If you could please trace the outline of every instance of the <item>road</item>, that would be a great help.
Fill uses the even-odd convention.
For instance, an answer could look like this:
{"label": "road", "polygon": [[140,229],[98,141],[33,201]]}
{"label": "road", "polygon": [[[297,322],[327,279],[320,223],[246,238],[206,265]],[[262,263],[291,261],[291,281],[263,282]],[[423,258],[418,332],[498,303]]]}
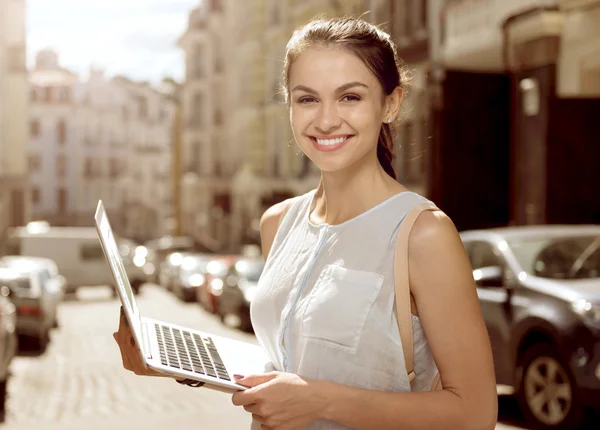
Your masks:
{"label": "road", "polygon": [[[16,358],[12,364],[13,376],[9,383],[9,394],[6,420],[2,430],[81,430],[163,430],[167,428],[180,429],[250,429],[250,417],[244,410],[233,406],[229,395],[210,390],[190,388],[162,378],[139,377],[122,369],[119,352],[111,335],[117,328],[119,306],[117,300],[112,298],[108,289],[101,288],[80,290],[76,299],[65,301],[60,308],[60,328],[53,332],[50,346],[44,354],[27,353]],[[255,342],[254,336],[225,327],[214,317],[205,313],[195,304],[184,304],[156,286],[146,285],[138,298],[138,304],[144,315],[174,322],[246,341]],[[502,396],[500,402],[500,416],[503,421],[496,429],[518,429],[519,418],[511,396]]]}

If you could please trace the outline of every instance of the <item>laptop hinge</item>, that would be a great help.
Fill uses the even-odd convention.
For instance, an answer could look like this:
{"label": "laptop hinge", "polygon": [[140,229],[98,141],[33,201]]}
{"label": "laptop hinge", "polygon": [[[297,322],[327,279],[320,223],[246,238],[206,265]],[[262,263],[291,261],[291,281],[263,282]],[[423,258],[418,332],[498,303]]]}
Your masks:
{"label": "laptop hinge", "polygon": [[141,323],[142,329],[142,338],[144,346],[144,353],[147,359],[152,359],[151,347],[150,346],[148,331],[148,324],[147,324],[143,322]]}

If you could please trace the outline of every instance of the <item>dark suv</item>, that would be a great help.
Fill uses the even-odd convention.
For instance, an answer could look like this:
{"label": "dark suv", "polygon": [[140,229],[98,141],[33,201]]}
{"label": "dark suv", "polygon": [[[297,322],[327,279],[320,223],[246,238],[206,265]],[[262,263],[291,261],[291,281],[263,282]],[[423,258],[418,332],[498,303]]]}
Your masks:
{"label": "dark suv", "polygon": [[492,344],[497,384],[513,386],[525,417],[536,428],[576,429],[581,425],[589,407],[600,408],[600,226],[553,226],[512,227],[462,232],[461,236],[471,262],[481,304]]}

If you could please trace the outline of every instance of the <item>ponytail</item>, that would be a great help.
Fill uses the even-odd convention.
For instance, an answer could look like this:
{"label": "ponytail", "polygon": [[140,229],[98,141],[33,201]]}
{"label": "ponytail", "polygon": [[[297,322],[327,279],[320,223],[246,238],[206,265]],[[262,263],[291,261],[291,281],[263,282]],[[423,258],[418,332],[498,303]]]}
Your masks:
{"label": "ponytail", "polygon": [[397,179],[397,175],[393,166],[394,152],[393,150],[394,146],[394,142],[390,124],[384,122],[380,131],[377,147],[377,155],[379,162],[387,174],[391,176],[392,178]]}

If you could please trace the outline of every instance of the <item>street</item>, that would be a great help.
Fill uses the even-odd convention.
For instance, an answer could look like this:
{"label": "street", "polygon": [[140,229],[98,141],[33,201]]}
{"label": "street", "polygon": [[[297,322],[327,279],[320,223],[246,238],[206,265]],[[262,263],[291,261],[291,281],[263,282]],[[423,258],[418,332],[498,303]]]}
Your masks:
{"label": "street", "polygon": [[[46,429],[85,430],[190,429],[249,429],[250,417],[244,410],[231,404],[229,395],[209,390],[182,386],[171,380],[136,376],[122,369],[120,357],[112,336],[117,327],[119,307],[117,300],[112,298],[107,288],[87,288],[79,291],[77,299],[65,301],[60,308],[60,328],[53,332],[52,341],[47,351],[41,356],[31,353],[25,353],[15,358],[12,364],[13,377],[10,381],[5,430]],[[202,311],[196,303],[184,304],[157,286],[145,285],[138,297],[138,303],[144,315],[162,319],[247,341],[254,341],[254,336],[224,327],[218,319]],[[509,396],[501,396],[499,415],[502,421],[496,429],[516,429],[519,421],[514,399]]]}

